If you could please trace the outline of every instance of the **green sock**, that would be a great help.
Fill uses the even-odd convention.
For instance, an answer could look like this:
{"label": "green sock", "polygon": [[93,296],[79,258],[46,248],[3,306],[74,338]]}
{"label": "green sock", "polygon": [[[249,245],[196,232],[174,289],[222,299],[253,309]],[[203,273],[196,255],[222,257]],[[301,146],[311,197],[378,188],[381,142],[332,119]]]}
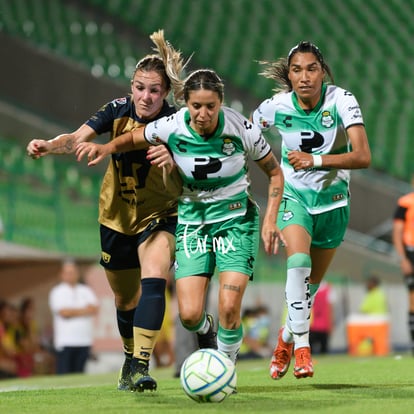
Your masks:
{"label": "green sock", "polygon": [[231,360],[235,363],[243,340],[243,328],[241,324],[238,328],[234,329],[229,329],[223,328],[219,323],[217,337],[217,341],[218,349],[228,355]]}

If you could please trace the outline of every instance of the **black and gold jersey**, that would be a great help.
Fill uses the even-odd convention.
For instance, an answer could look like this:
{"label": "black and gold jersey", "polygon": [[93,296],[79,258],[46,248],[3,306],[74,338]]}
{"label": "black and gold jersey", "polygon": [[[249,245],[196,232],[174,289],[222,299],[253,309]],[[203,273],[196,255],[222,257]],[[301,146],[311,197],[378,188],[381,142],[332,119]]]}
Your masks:
{"label": "black and gold jersey", "polygon": [[[162,169],[151,165],[146,158],[147,150],[138,150],[129,152],[113,154],[103,179],[99,201],[99,223],[114,230],[127,235],[133,235],[143,231],[150,222],[155,219],[176,215],[177,205],[176,199],[166,191],[162,178]],[[125,97],[116,99],[106,104],[94,115],[86,123],[99,134],[110,132],[112,139],[122,134],[135,129],[149,122],[139,118],[136,114],[134,104],[130,95]],[[165,102],[162,109],[155,119],[174,113],[176,109]]]}

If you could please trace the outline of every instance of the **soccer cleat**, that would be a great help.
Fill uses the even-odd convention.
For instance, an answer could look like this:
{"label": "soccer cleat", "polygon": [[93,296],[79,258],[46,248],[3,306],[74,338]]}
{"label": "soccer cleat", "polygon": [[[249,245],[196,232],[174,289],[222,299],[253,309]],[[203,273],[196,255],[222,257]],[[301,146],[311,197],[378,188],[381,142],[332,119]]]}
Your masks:
{"label": "soccer cleat", "polygon": [[131,371],[132,391],[144,392],[146,390],[154,391],[157,387],[157,383],[154,378],[149,375],[148,368],[148,362],[140,360],[136,358],[132,358],[131,365]]}
{"label": "soccer cleat", "polygon": [[118,384],[117,389],[123,391],[129,391],[134,388],[132,383],[131,376],[131,367],[132,355],[130,354],[125,353],[125,360],[123,365],[121,368],[118,379]]}
{"label": "soccer cleat", "polygon": [[212,315],[208,314],[207,313],[207,318],[209,322],[210,326],[206,334],[201,334],[197,333],[198,346],[201,349],[207,348],[218,349],[216,336],[217,336],[216,332],[214,330],[214,320]]}
{"label": "soccer cleat", "polygon": [[283,327],[279,330],[278,341],[277,345],[274,350],[272,358],[270,364],[270,374],[271,378],[277,380],[282,378],[286,373],[290,365],[291,360],[293,351],[294,343],[287,343],[283,341],[282,337],[282,333],[284,328]]}
{"label": "soccer cleat", "polygon": [[299,379],[309,377],[313,377],[314,372],[312,363],[310,347],[303,347],[295,350],[295,359],[294,376]]}

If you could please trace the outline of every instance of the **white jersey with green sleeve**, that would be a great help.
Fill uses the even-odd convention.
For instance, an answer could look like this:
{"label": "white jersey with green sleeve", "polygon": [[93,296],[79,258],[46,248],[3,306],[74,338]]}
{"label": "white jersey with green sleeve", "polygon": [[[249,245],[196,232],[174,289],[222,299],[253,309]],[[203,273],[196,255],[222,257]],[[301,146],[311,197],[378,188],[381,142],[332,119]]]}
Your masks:
{"label": "white jersey with green sleeve", "polygon": [[184,224],[205,224],[223,221],[233,217],[245,215],[250,194],[250,182],[247,163],[248,156],[255,161],[262,159],[271,151],[271,147],[264,137],[260,129],[243,116],[233,109],[224,106],[220,109],[218,126],[214,134],[208,137],[202,137],[190,127],[190,115],[187,108],[183,108],[176,113],[145,125],[145,140],[154,145],[164,143],[168,145],[172,153],[183,181],[183,191],[178,204],[178,222]]}
{"label": "white jersey with green sleeve", "polygon": [[253,123],[259,126],[263,131],[276,127],[282,139],[281,152],[281,165],[285,179],[284,197],[301,202],[310,214],[317,214],[345,206],[349,203],[349,189],[350,171],[342,169],[314,168],[303,170],[295,171],[288,161],[287,155],[289,151],[296,150],[318,155],[346,153],[350,151],[350,143],[346,132],[347,128],[353,125],[363,125],[363,119],[359,105],[355,97],[348,91],[334,85],[328,85],[324,84],[322,88],[322,96],[317,106],[310,113],[306,112],[299,106],[296,94],[292,92],[285,92],[279,93],[264,101],[253,113]]}

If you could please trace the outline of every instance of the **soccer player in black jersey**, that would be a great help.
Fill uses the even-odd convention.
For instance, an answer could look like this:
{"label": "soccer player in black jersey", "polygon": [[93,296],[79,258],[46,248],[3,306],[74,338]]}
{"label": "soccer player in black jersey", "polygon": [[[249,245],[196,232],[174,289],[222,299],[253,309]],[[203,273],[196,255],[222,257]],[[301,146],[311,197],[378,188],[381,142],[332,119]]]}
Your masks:
{"label": "soccer player in black jersey", "polygon": [[[175,230],[177,218],[176,194],[166,191],[163,180],[170,171],[171,166],[161,168],[152,165],[148,159],[146,149],[112,155],[103,180],[99,200],[99,216],[101,244],[101,264],[104,268],[109,283],[114,294],[118,326],[126,358],[119,375],[118,390],[156,390],[157,382],[148,374],[149,363],[165,313],[165,296],[166,280],[170,277],[175,248]],[[167,101],[174,80],[167,72],[167,65],[174,65],[174,73],[179,73],[185,66],[180,53],[176,51],[164,39],[163,31],[153,33],[150,37],[160,53],[145,56],[137,64],[131,82],[131,93],[108,103],[74,132],[60,135],[50,140],[33,139],[27,146],[28,155],[35,159],[48,154],[65,154],[74,152],[76,144],[92,140],[102,133],[110,132],[111,139],[176,111]]]}

